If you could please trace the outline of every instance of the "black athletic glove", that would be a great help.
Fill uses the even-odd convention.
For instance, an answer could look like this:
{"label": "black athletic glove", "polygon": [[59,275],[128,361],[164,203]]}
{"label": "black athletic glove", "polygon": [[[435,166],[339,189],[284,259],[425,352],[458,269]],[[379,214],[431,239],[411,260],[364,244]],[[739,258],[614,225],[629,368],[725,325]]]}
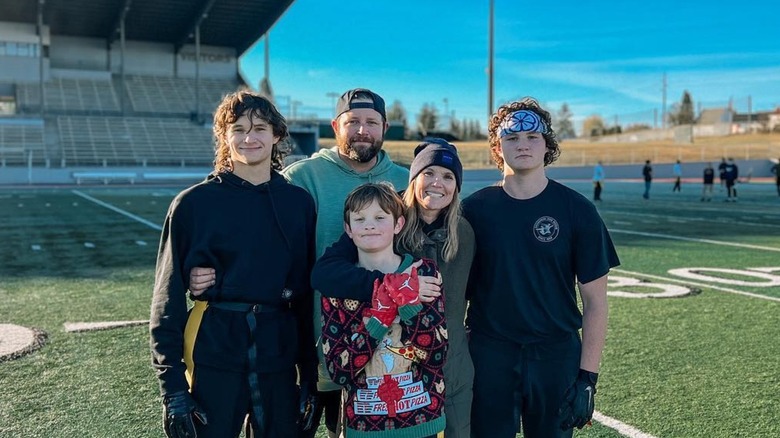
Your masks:
{"label": "black athletic glove", "polygon": [[197,434],[195,428],[194,419],[206,426],[207,420],[205,413],[196,405],[189,392],[185,391],[181,391],[165,396],[163,402],[164,407],[163,414],[163,422],[165,434],[169,438],[197,438]]}
{"label": "black athletic glove", "polygon": [[596,391],[596,384],[599,374],[580,369],[577,378],[570,388],[566,391],[562,405],[559,410],[560,426],[562,430],[567,430],[576,427],[581,430],[585,425],[590,423],[594,410],[594,398]]}
{"label": "black athletic glove", "polygon": [[298,422],[300,431],[309,431],[313,426],[314,413],[317,407],[317,390],[316,383],[302,381],[300,385],[299,398],[299,415]]}

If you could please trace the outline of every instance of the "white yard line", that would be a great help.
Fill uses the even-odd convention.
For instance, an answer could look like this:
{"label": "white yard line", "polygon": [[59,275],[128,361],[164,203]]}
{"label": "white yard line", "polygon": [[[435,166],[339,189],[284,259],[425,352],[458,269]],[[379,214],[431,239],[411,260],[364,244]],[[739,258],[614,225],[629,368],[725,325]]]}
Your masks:
{"label": "white yard line", "polygon": [[161,231],[162,227],[134,214],[128,212],[112,205],[90,196],[84,193],[77,190],[71,190],[74,194],[90,201],[101,206],[120,214],[131,219],[139,222],[157,231]]}
{"label": "white yard line", "polygon": [[676,240],[688,241],[700,243],[706,243],[718,245],[729,246],[752,249],[780,252],[780,248],[755,245],[706,239],[692,238],[665,234],[644,232],[616,229],[608,229],[612,233],[616,233],[662,238]]}
{"label": "white yard line", "polygon": [[595,410],[593,414],[593,419],[606,426],[615,430],[622,435],[631,438],[657,438],[654,436],[643,432],[634,427],[613,418],[607,416]]}
{"label": "white yard line", "polygon": [[79,332],[100,330],[104,330],[114,328],[135,326],[148,324],[150,320],[129,320],[125,321],[113,321],[91,322],[64,322],[64,328],[66,332]]}
{"label": "white yard line", "polygon": [[751,293],[709,284],[677,279],[673,278],[653,275],[619,269],[614,269],[610,270],[613,271],[625,274],[677,283],[711,289],[756,298],[780,302],[780,298]]}
{"label": "white yard line", "polygon": [[[714,222],[720,225],[726,224],[735,225],[759,227],[780,228],[780,225],[771,223],[761,222],[738,221],[730,219],[714,217],[681,217],[675,219],[683,219],[688,221],[707,222]],[[639,213],[620,211],[606,211],[605,214],[640,217],[644,218],[649,217],[670,220],[670,216],[666,215],[647,213]],[[763,218],[767,219],[776,220],[778,217],[765,217]],[[757,217],[753,217],[749,218],[754,221]]]}

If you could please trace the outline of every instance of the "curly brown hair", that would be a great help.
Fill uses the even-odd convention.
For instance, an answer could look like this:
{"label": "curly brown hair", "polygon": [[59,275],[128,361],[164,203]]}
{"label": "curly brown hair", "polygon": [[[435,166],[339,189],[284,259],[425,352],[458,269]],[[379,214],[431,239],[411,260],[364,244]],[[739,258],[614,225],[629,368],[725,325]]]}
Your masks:
{"label": "curly brown hair", "polygon": [[548,128],[546,133],[542,134],[545,140],[547,149],[544,159],[545,166],[548,166],[557,160],[561,153],[557,138],[552,126],[552,122],[550,113],[542,108],[538,101],[531,97],[525,97],[520,100],[511,102],[500,106],[496,112],[491,117],[488,128],[488,138],[491,151],[491,158],[496,164],[499,170],[503,172],[504,162],[503,158],[497,149],[500,144],[500,139],[497,134],[497,130],[504,118],[513,113],[520,110],[530,110],[537,114],[546,124]]}
{"label": "curly brown hair", "polygon": [[215,145],[215,159],[214,164],[216,172],[233,172],[233,165],[230,155],[230,148],[226,141],[228,128],[240,117],[245,114],[252,118],[259,118],[271,125],[274,136],[279,137],[279,141],[272,146],[271,162],[273,170],[280,171],[283,167],[283,162],[286,151],[279,147],[288,138],[288,130],[285,118],[280,113],[269,99],[259,94],[246,90],[241,90],[225,96],[215,111],[213,126],[213,130]]}

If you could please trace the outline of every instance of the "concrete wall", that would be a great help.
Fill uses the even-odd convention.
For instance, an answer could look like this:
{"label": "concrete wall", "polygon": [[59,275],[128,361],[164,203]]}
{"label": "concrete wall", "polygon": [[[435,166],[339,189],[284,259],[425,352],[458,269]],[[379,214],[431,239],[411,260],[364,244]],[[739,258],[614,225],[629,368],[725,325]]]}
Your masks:
{"label": "concrete wall", "polygon": [[[135,173],[134,183],[138,184],[147,183],[184,183],[191,184],[202,180],[212,171],[214,167],[158,167],[150,168],[128,167],[115,167],[107,168],[93,167],[53,168],[34,167],[30,169],[22,167],[0,167],[0,185],[20,185],[29,184],[33,185],[76,184],[74,173],[82,172],[95,173],[103,172],[119,174]],[[130,182],[128,178],[118,178],[110,183],[126,184]],[[99,179],[91,179],[84,184],[103,184]],[[169,177],[179,173],[179,177]]]}
{"label": "concrete wall", "polygon": [[108,71],[108,53],[106,49],[106,42],[102,39],[62,36],[53,36],[50,51],[51,67],[57,69],[94,70]]}
{"label": "concrete wall", "polygon": [[[37,56],[33,57],[19,56],[0,56],[0,81],[19,82],[35,82],[39,81],[40,75],[39,70],[40,64],[40,60]],[[0,21],[0,41],[15,43],[24,43],[38,45],[40,41],[39,35],[37,34],[36,25],[24,23],[17,23]],[[49,27],[45,25],[43,31],[43,41],[44,47],[49,46],[50,42]],[[48,79],[48,74],[49,58],[44,58],[44,80]]]}

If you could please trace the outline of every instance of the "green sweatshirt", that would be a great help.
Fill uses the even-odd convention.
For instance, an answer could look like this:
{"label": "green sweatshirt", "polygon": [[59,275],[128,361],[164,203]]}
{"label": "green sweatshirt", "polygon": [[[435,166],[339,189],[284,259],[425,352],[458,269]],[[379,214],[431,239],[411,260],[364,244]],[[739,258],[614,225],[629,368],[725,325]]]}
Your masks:
{"label": "green sweatshirt", "polygon": [[[367,172],[358,173],[340,158],[337,146],[329,149],[322,149],[307,159],[296,162],[284,169],[282,173],[289,182],[305,189],[313,197],[317,212],[316,237],[316,256],[321,256],[326,248],[336,241],[344,231],[343,224],[343,208],[346,197],[355,188],[364,183],[387,182],[392,183],[397,190],[404,189],[409,183],[409,170],[394,163],[384,151],[379,152],[376,165]],[[317,344],[320,360],[318,389],[322,391],[337,390],[341,387],[332,382],[323,365],[324,359],[321,349],[320,294],[315,291],[314,304],[314,334]]]}

